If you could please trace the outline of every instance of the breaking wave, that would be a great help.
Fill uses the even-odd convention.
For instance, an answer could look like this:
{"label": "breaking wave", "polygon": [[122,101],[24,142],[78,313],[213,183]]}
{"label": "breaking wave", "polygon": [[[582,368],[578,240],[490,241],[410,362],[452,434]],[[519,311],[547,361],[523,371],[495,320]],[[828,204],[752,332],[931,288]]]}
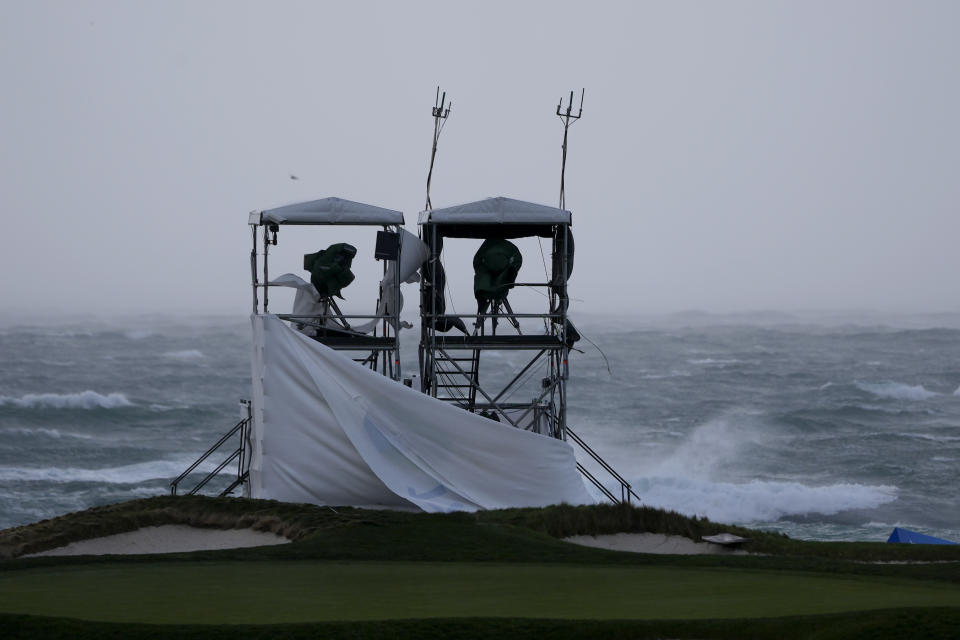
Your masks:
{"label": "breaking wave", "polygon": [[86,440],[93,439],[92,435],[69,432],[64,432],[54,428],[32,428],[14,427],[5,429],[0,433],[12,435],[33,436],[41,436],[55,439],[68,438],[74,438]]}
{"label": "breaking wave", "polygon": [[904,432],[906,433],[897,434],[903,437],[911,438],[940,443],[953,442],[960,441],[960,436],[940,435],[935,435],[920,433]]}
{"label": "breaking wave", "polygon": [[901,383],[892,382],[878,383],[864,383],[858,382],[854,385],[863,391],[870,393],[879,397],[902,400],[926,400],[941,394],[926,389],[921,385],[917,385],[913,386]]}
{"label": "breaking wave", "polygon": [[63,394],[46,393],[42,394],[27,394],[18,398],[6,396],[0,396],[0,406],[8,405],[20,408],[35,409],[96,409],[100,408],[109,409],[133,406],[126,396],[120,393],[111,393],[104,395],[88,390],[79,393]]}
{"label": "breaking wave", "polygon": [[676,511],[688,515],[704,516],[715,521],[731,523],[744,523],[774,521],[786,516],[812,514],[831,515],[854,509],[870,509],[894,501],[897,496],[897,487],[883,485],[872,486],[853,483],[843,483],[824,486],[809,486],[794,482],[752,480],[746,483],[714,482],[688,478],[655,477],[639,479],[634,485],[644,504]]}
{"label": "breaking wave", "polygon": [[751,458],[757,449],[772,446],[770,430],[763,417],[749,410],[742,409],[710,420],[691,431],[684,442],[670,454],[649,462],[643,476],[636,479],[634,486],[644,504],[676,511],[689,515],[705,516],[715,521],[734,523],[774,521],[787,516],[810,514],[830,515],[854,509],[869,509],[896,500],[897,487],[885,485],[869,485],[845,482],[822,486],[811,486],[793,481],[756,479],[744,482],[737,482],[720,479],[733,463]]}
{"label": "breaking wave", "polygon": [[[194,460],[159,460],[109,468],[95,469],[60,467],[30,467],[0,466],[0,481],[53,482],[57,483],[78,482],[93,482],[115,484],[131,484],[154,480],[169,480],[179,475]],[[209,472],[214,468],[214,464],[204,464],[197,468],[197,472]]]}

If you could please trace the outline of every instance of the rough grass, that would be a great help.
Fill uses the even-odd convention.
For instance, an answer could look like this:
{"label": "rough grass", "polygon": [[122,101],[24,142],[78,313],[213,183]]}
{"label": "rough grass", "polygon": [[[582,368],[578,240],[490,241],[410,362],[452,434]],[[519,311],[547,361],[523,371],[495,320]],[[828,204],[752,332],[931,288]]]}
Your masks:
{"label": "rough grass", "polygon": [[[245,528],[276,533],[295,541],[350,538],[361,528],[368,537],[379,538],[375,529],[403,530],[496,528],[500,536],[527,538],[532,534],[558,539],[576,535],[594,535],[624,532],[646,532],[685,536],[697,542],[704,536],[726,531],[751,539],[744,547],[753,553],[787,557],[870,562],[919,562],[960,561],[960,546],[902,545],[879,543],[823,542],[799,541],[774,533],[721,524],[655,508],[608,505],[573,506],[569,505],[450,514],[428,514],[326,507],[239,498],[212,498],[200,496],[163,496],[98,507],[0,532],[0,558],[12,558],[62,546],[71,542],[135,530],[142,527],[177,524],[220,529]],[[283,546],[271,552],[282,555],[289,552]],[[460,559],[484,559],[470,554]]]}
{"label": "rough grass", "polygon": [[[879,544],[799,542],[778,534],[728,526],[657,509],[603,505],[443,514],[423,514],[324,507],[234,498],[154,497],[96,508],[0,532],[0,571],[86,569],[137,564],[161,566],[189,561],[198,565],[234,560],[268,565],[274,561],[505,563],[666,568],[679,571],[708,568],[780,575],[785,572],[882,580],[908,578],[951,589],[960,581],[960,547]],[[955,638],[960,627],[960,608],[923,608],[825,615],[727,620],[618,621],[488,618],[431,619],[262,625],[156,625],[97,622],[0,614],[0,638],[127,638],[316,638],[709,638],[768,638],[834,640],[841,638]],[[216,528],[242,527],[278,533],[295,541],[291,545],[165,555],[17,559],[18,555],[65,545],[71,542],[167,523]],[[651,532],[682,535],[695,539],[725,530],[751,539],[747,550],[771,555],[731,556],[661,556],[623,553],[568,544],[560,539],[571,535],[628,532]],[[932,562],[936,564],[869,564],[873,562]]]}

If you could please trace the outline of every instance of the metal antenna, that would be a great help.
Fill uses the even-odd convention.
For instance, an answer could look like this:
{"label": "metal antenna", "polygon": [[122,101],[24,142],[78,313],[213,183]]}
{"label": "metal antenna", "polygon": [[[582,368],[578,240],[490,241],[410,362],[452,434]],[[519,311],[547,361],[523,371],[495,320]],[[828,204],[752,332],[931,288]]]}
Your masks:
{"label": "metal antenna", "polygon": [[561,209],[565,209],[565,169],[567,154],[568,133],[570,126],[582,117],[583,100],[585,89],[582,89],[580,105],[578,112],[574,116],[572,108],[574,92],[570,92],[568,105],[565,111],[562,110],[562,96],[556,110],[556,115],[560,117],[564,125],[564,135],[562,149],[562,161],[559,205]]}
{"label": "metal antenna", "polygon": [[435,100],[435,104],[431,111],[435,122],[430,163],[427,180],[425,210],[431,210],[432,206],[430,195],[430,189],[435,158],[437,151],[439,137],[452,108],[452,101],[446,104],[446,93],[440,94],[440,87],[438,86]]}

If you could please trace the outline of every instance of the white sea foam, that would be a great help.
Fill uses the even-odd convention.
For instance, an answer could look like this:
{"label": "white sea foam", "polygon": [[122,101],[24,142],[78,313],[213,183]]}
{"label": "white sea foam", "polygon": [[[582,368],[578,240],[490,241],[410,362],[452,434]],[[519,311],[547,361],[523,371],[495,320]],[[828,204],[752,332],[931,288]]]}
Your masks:
{"label": "white sea foam", "polygon": [[634,487],[644,504],[674,510],[685,514],[705,516],[715,521],[737,523],[773,521],[788,515],[815,514],[830,515],[849,510],[874,508],[894,500],[897,495],[896,487],[884,485],[868,485],[846,482],[822,486],[813,486],[791,481],[757,479],[747,482],[733,482],[720,479],[724,467],[749,465],[748,459],[758,447],[772,446],[770,440],[776,438],[755,411],[741,409],[708,421],[688,434],[685,441],[671,453],[645,465],[643,477],[635,478]]}
{"label": "white sea foam", "polygon": [[906,437],[941,443],[952,442],[956,442],[960,441],[960,436],[939,435],[935,435],[919,433],[906,432],[897,435]]}
{"label": "white sea foam", "polygon": [[194,349],[184,350],[166,352],[161,355],[167,358],[177,360],[198,360],[206,358],[205,354],[198,350]]}
{"label": "white sea foam", "polygon": [[635,489],[641,496],[644,504],[677,511],[689,515],[705,516],[711,520],[729,523],[746,523],[775,520],[790,515],[816,514],[831,515],[853,509],[870,509],[895,500],[897,495],[896,487],[884,485],[873,486],[854,483],[843,483],[824,486],[809,486],[796,482],[768,481],[755,480],[746,483],[714,482],[690,478],[663,477],[639,478],[635,483]]}
{"label": "white sea foam", "polygon": [[925,389],[922,385],[911,386],[907,384],[894,382],[874,383],[867,383],[855,382],[856,387],[879,397],[902,400],[912,400],[916,401],[929,399],[941,394]]}
{"label": "white sea foam", "polygon": [[679,377],[689,377],[693,375],[689,372],[680,370],[672,370],[666,374],[659,374],[651,373],[640,375],[638,378],[651,380],[660,379],[665,379]]}
{"label": "white sea foam", "polygon": [[133,406],[126,396],[120,393],[111,393],[104,395],[90,390],[77,393],[59,394],[52,393],[34,394],[28,394],[18,397],[0,396],[0,406],[9,405],[21,408],[74,409],[91,409],[104,408],[109,409]]}
{"label": "white sea foam", "polygon": [[870,521],[861,526],[863,527],[884,529],[891,529],[897,527],[915,529],[920,525],[909,523],[897,522],[891,523],[875,521]]}
{"label": "white sea foam", "polygon": [[960,386],[958,386],[958,387],[953,393],[954,396],[960,397]]}
{"label": "white sea foam", "polygon": [[14,427],[2,430],[0,433],[15,435],[38,435],[58,439],[65,437],[89,440],[87,439],[93,439],[93,436],[86,434],[82,434],[70,432],[63,432],[57,429],[49,428],[30,428]]}
{"label": "white sea foam", "polygon": [[168,405],[155,403],[148,406],[151,411],[161,412],[175,411],[179,410],[190,409],[190,405]]}
{"label": "white sea foam", "polygon": [[154,332],[149,330],[141,329],[135,330],[129,330],[124,332],[124,336],[131,340],[142,340],[149,337],[153,336]]}
{"label": "white sea foam", "polygon": [[686,361],[690,364],[699,365],[722,365],[735,364],[740,362],[740,360],[734,359],[722,359],[704,358],[702,359],[693,359]]}
{"label": "white sea foam", "polygon": [[[0,481],[36,481],[62,483],[71,482],[93,482],[113,484],[132,484],[161,479],[168,480],[176,477],[194,461],[185,458],[178,460],[158,460],[122,466],[97,469],[62,467],[34,467],[0,466]],[[211,471],[216,466],[211,463],[205,463],[196,470],[201,473]]]}
{"label": "white sea foam", "polygon": [[721,465],[737,458],[744,447],[759,444],[768,437],[763,426],[756,424],[757,417],[750,411],[740,409],[710,420],[692,430],[685,439],[670,455],[662,456],[648,466],[649,474],[653,476],[685,478],[694,477],[705,480],[710,479]]}

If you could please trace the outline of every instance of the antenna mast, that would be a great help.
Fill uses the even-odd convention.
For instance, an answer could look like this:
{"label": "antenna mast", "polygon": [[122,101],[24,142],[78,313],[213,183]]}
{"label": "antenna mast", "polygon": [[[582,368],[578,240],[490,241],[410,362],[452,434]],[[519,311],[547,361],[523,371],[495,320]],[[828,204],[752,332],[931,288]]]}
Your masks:
{"label": "antenna mast", "polygon": [[425,210],[431,210],[432,206],[430,195],[430,189],[435,158],[437,151],[439,137],[452,108],[452,101],[446,104],[446,92],[444,91],[441,98],[440,87],[438,86],[435,100],[435,104],[431,111],[435,122],[430,163],[427,180]]}
{"label": "antenna mast", "polygon": [[562,149],[562,159],[560,191],[559,205],[561,209],[565,209],[565,169],[567,154],[568,131],[571,125],[581,118],[582,112],[583,101],[585,90],[582,88],[580,106],[578,112],[574,116],[572,108],[574,92],[570,92],[568,105],[565,111],[562,111],[562,97],[556,109],[556,115],[560,117],[564,125],[564,135]]}

